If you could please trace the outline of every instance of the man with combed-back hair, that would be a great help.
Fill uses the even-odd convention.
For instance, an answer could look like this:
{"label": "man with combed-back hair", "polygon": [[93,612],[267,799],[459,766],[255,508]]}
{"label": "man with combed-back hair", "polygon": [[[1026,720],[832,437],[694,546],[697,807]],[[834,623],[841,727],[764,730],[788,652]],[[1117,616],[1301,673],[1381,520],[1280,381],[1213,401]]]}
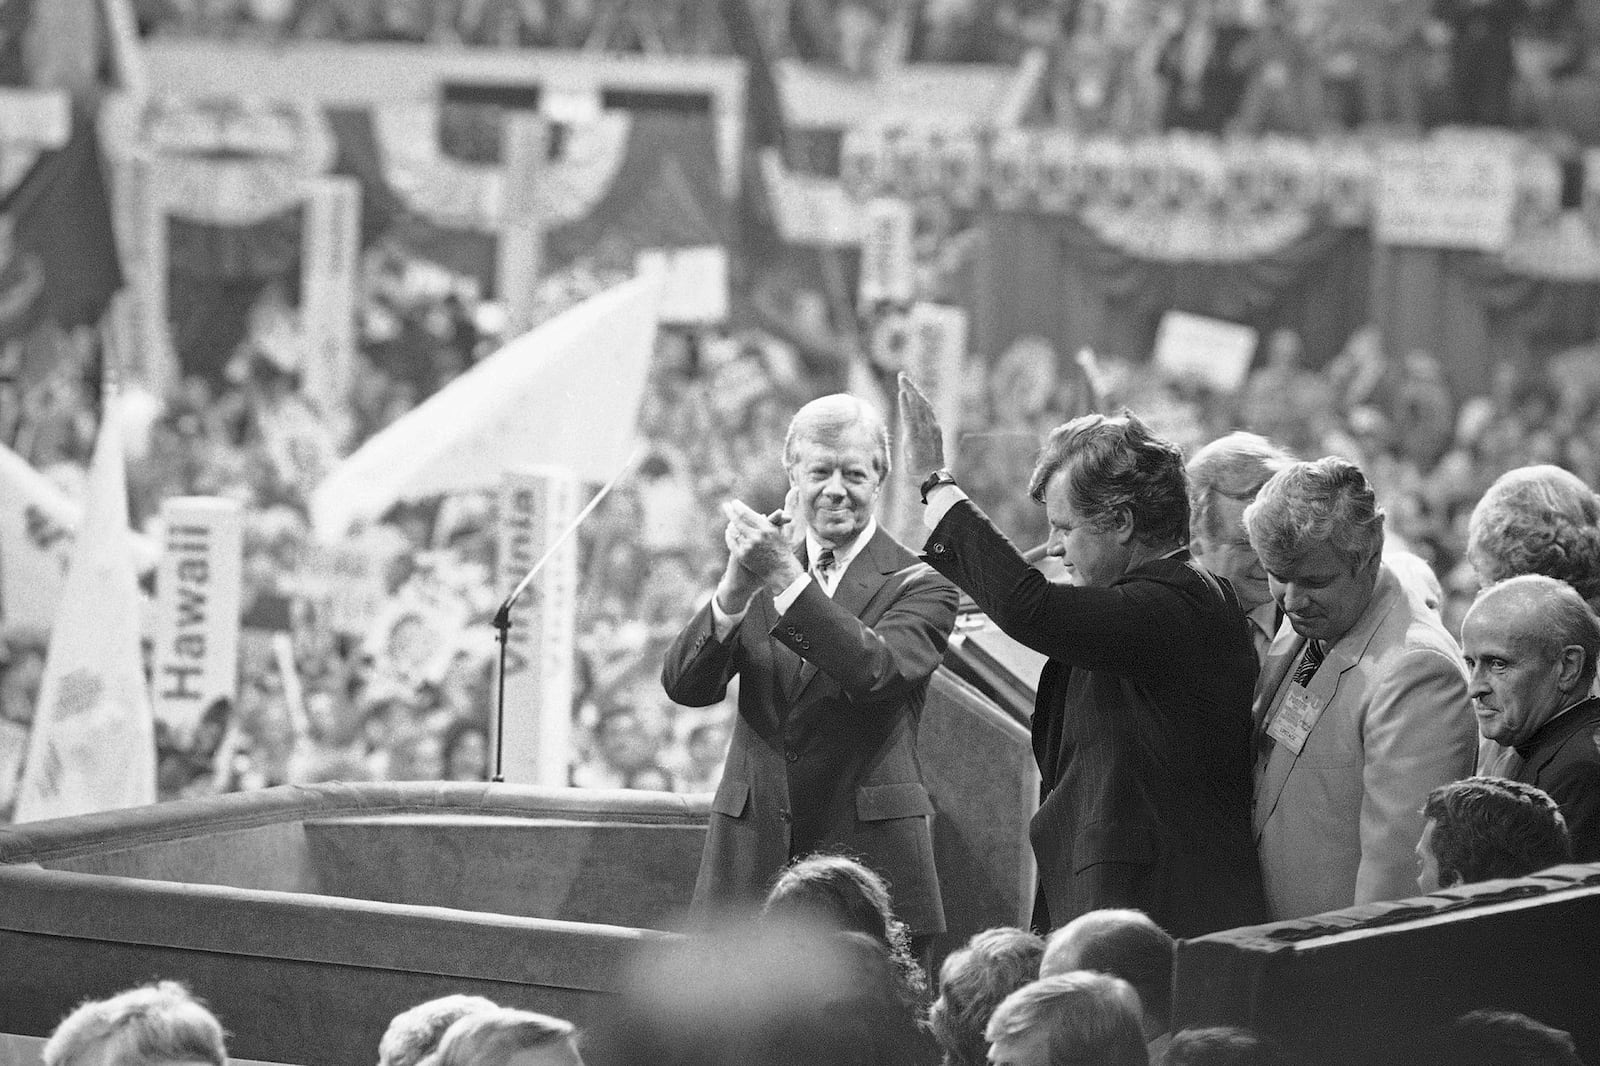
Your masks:
{"label": "man with combed-back hair", "polygon": [[1187,937],[1264,920],[1265,911],[1249,823],[1251,784],[1250,700],[1258,665],[1241,606],[1231,587],[1190,560],[1187,487],[1181,450],[1133,416],[1084,415],[1052,430],[1031,475],[1028,494],[1043,506],[1051,528],[1048,552],[1064,566],[1071,584],[1054,583],[1027,561],[942,469],[941,431],[928,400],[902,375],[900,396],[909,480],[935,470],[923,483],[929,536],[923,557],[967,592],[1006,634],[1050,658],[1041,673],[1031,729],[1041,780],[1041,803],[1029,827],[1041,884],[1033,923],[1043,931],[1101,907],[1137,907],[1175,936]]}
{"label": "man with combed-back hair", "polygon": [[736,499],[724,505],[728,562],[713,597],[688,623],[666,653],[661,679],[668,698],[690,707],[721,702],[732,679],[738,677],[738,710],[722,776],[714,796],[694,901],[701,907],[758,906],[778,872],[793,859],[819,851],[851,853],[890,883],[897,915],[910,927],[918,952],[945,927],[932,840],[933,806],[925,786],[916,742],[929,680],[940,663],[955,620],[959,592],[880,526],[874,512],[891,465],[887,429],[881,413],[858,398],[838,393],[809,402],[794,415],[783,450],[792,500],[788,509],[765,517]]}
{"label": "man with combed-back hair", "polygon": [[228,1063],[222,1027],[214,1015],[178,982],[162,981],[132,988],[107,999],[83,1003],[59,1023],[42,1052],[44,1066],[223,1066]]}
{"label": "man with combed-back hair", "polygon": [[1189,461],[1186,468],[1190,503],[1190,549],[1197,563],[1216,575],[1227,579],[1232,585],[1249,620],[1258,659],[1263,661],[1281,623],[1281,613],[1273,600],[1266,575],[1243,527],[1242,514],[1268,479],[1294,461],[1290,455],[1263,436],[1237,430],[1202,446]]}
{"label": "man with combed-back hair", "polygon": [[1463,652],[1470,673],[1469,690],[1483,740],[1507,748],[1517,756],[1515,770],[1503,775],[1542,788],[1559,804],[1571,836],[1573,856],[1578,862],[1600,861],[1600,699],[1592,696],[1600,645],[1600,619],[1569,584],[1543,575],[1525,574],[1502,581],[1482,591],[1462,621]]}
{"label": "man with combed-back hair", "polygon": [[989,1062],[994,1066],[1150,1066],[1140,1024],[1140,997],[1126,981],[1101,973],[1077,971],[1042,978],[1011,993],[993,1013],[986,1031],[990,1043]]}
{"label": "man with combed-back hair", "polygon": [[1435,788],[1424,805],[1425,828],[1416,848],[1419,864],[1418,886],[1423,892],[1492,879],[1525,876],[1571,860],[1571,845],[1566,825],[1554,800],[1542,790],[1526,783],[1491,777],[1472,777]]}
{"label": "man with combed-back hair", "polygon": [[1414,847],[1423,830],[1422,802],[1433,788],[1471,773],[1477,742],[1458,645],[1419,595],[1405,587],[1382,559],[1385,517],[1363,472],[1348,460],[1330,457],[1291,465],[1269,480],[1243,515],[1251,542],[1268,572],[1271,591],[1290,624],[1276,637],[1256,690],[1258,758],[1254,824],[1271,915],[1276,921],[1415,894]]}

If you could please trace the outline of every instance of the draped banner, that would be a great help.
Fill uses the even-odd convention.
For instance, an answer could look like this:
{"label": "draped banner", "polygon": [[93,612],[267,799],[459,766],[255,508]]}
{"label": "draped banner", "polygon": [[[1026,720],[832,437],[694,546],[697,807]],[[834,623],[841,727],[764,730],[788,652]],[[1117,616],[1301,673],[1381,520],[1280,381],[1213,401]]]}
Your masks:
{"label": "draped banner", "polygon": [[[590,121],[556,125],[551,157],[541,169],[538,188],[520,191],[544,226],[543,268],[555,271],[599,250],[615,249],[624,264],[640,249],[697,247],[725,243],[731,231],[731,209],[721,190],[715,123],[711,115],[637,110],[604,112]],[[493,234],[501,227],[510,198],[502,160],[468,161],[448,157],[439,144],[439,111],[433,104],[403,104],[373,109],[332,108],[327,115],[338,145],[335,172],[360,179],[363,197],[362,244],[388,233],[411,251],[457,271],[489,281],[495,275]]]}
{"label": "draped banner", "polygon": [[1086,348],[1108,355],[1142,359],[1152,350],[1161,315],[1174,309],[1247,325],[1264,335],[1279,327],[1295,328],[1303,337],[1308,363],[1318,366],[1333,357],[1356,328],[1367,322],[1372,251],[1365,231],[1314,222],[1305,234],[1273,254],[1233,263],[1174,263],[1132,256],[1108,243],[1078,219],[1027,212],[989,212],[982,217],[973,293],[973,350],[982,359],[993,360],[1020,337],[1038,334],[1062,354]]}
{"label": "draped banner", "polygon": [[96,323],[122,283],[110,207],[93,116],[81,109],[74,113],[71,140],[60,149],[42,153],[20,183],[0,198],[0,342],[22,336],[38,324],[48,320],[64,328]]}

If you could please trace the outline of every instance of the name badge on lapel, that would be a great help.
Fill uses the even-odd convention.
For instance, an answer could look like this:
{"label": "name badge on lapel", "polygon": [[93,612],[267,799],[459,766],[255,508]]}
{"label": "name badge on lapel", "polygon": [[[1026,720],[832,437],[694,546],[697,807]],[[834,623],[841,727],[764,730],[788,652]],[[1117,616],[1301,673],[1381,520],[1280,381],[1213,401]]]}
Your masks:
{"label": "name badge on lapel", "polygon": [[1292,683],[1278,712],[1268,726],[1268,735],[1292,751],[1296,758],[1300,755],[1309,734],[1326,706],[1326,701],[1315,700],[1306,688]]}

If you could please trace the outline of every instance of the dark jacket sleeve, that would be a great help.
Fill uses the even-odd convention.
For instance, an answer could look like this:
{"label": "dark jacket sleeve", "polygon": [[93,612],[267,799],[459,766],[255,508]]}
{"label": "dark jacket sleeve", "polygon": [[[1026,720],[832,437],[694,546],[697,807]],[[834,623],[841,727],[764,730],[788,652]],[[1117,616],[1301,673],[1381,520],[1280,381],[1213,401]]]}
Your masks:
{"label": "dark jacket sleeve", "polygon": [[848,700],[863,704],[904,702],[909,690],[925,682],[940,664],[954,624],[959,595],[956,588],[926,565],[918,564],[896,573],[877,595],[893,597],[888,607],[869,625],[827,596],[815,583],[808,585],[773,628],[770,634],[837,682]]}
{"label": "dark jacket sleeve", "polygon": [[1020,555],[1012,544],[971,501],[961,501],[949,510],[929,538],[925,556],[931,565],[964,589],[1001,629],[1021,643],[1049,657],[1079,667],[1133,674],[1165,668],[1174,649],[1182,650],[1191,636],[1184,631],[1193,615],[1176,589],[1159,581],[1125,581],[1105,589],[1054,584]]}
{"label": "dark jacket sleeve", "polygon": [[675,639],[665,655],[661,679],[666,694],[673,702],[690,707],[710,706],[723,699],[729,681],[739,668],[742,657],[738,626],[722,641],[714,633],[711,604],[709,600]]}
{"label": "dark jacket sleeve", "polygon": [[[1573,760],[1555,767],[1552,772],[1542,776],[1541,785],[1560,806],[1570,834],[1574,861],[1583,862],[1600,861],[1600,764],[1585,760]],[[1590,730],[1585,729],[1582,734],[1583,742],[1589,742]]]}

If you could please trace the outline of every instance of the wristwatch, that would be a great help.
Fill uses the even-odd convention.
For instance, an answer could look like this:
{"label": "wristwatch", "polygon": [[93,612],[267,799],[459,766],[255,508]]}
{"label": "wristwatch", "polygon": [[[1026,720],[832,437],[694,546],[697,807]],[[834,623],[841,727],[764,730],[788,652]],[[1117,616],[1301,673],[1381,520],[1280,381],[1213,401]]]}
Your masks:
{"label": "wristwatch", "polygon": [[948,468],[941,468],[932,472],[920,485],[920,493],[923,504],[927,504],[930,491],[942,485],[956,485],[956,479]]}

